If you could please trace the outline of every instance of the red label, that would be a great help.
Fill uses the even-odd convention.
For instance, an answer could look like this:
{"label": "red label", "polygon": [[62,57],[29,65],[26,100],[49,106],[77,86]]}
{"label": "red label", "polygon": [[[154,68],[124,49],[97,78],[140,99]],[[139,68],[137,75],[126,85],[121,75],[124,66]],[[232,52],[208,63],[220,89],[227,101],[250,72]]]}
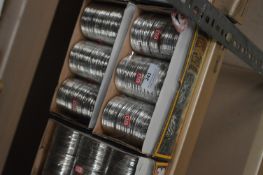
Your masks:
{"label": "red label", "polygon": [[131,120],[130,115],[129,116],[128,114],[124,116],[124,126],[130,126],[130,124]]}
{"label": "red label", "polygon": [[137,72],[136,75],[135,83],[138,85],[141,85],[142,81],[142,77],[143,77],[142,73]]}
{"label": "red label", "polygon": [[82,167],[78,165],[76,165],[74,169],[76,173],[77,171],[78,174],[82,174],[80,175],[84,174],[84,170],[83,167]]}
{"label": "red label", "polygon": [[161,30],[160,29],[156,29],[154,32],[153,36],[154,40],[160,40],[161,34]]}
{"label": "red label", "polygon": [[78,103],[77,99],[73,98],[72,101],[72,110],[75,111],[77,110]]}

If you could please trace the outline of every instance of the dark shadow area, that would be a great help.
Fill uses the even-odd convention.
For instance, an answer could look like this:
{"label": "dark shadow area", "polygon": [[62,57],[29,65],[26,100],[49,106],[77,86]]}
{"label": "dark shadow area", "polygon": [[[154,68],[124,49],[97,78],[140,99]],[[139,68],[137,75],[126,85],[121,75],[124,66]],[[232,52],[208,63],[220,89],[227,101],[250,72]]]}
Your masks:
{"label": "dark shadow area", "polygon": [[49,108],[51,101],[59,76],[64,60],[69,42],[83,1],[81,0],[60,0],[49,32],[40,60],[23,110],[22,115],[15,134],[3,172],[3,175],[29,175],[31,171],[35,156],[44,130],[49,116]]}

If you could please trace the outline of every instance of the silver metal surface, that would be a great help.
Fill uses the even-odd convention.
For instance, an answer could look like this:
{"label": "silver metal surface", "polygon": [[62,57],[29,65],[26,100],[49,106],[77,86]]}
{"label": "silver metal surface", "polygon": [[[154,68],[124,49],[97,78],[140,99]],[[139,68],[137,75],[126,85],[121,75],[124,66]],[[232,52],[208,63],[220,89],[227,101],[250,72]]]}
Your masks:
{"label": "silver metal surface", "polygon": [[42,173],[44,175],[67,175],[71,173],[74,161],[78,146],[81,136],[79,132],[73,130],[65,127],[61,125],[58,125],[55,130],[50,147],[47,158],[46,159]]}
{"label": "silver metal surface", "polygon": [[133,145],[136,146],[141,147],[145,137],[152,115],[154,108],[154,106],[134,99],[122,96],[118,96],[109,101],[105,108],[103,112],[102,119],[102,127],[105,132],[106,133],[111,136]]}
{"label": "silver metal surface", "polygon": [[118,90],[130,96],[146,101],[150,103],[156,103],[160,93],[168,68],[168,63],[165,62],[136,55],[130,55],[123,59],[118,65],[116,71],[115,83]]}
{"label": "silver metal surface", "polygon": [[246,63],[254,70],[261,74],[263,73],[263,52],[246,37],[223,13],[219,11],[210,3],[206,0],[165,0],[170,4],[174,6],[178,11],[182,13],[186,16],[195,24],[199,26],[201,30],[202,30],[225,47],[231,51]]}
{"label": "silver metal surface", "polygon": [[81,28],[82,32],[86,37],[97,41],[102,42],[113,45],[117,35],[120,26],[124,11],[124,8],[118,6],[110,5],[110,6],[99,4],[93,3],[86,7],[83,14],[81,18]]}
{"label": "silver metal surface", "polygon": [[171,17],[167,16],[163,16],[154,14],[145,14],[138,17],[132,26],[131,31],[131,45],[132,49],[138,53],[148,56],[159,58],[163,59],[170,60],[173,54],[174,49],[176,45],[179,35],[176,31],[172,25]]}
{"label": "silver metal surface", "polygon": [[101,45],[91,42],[85,41],[81,41],[74,45],[70,53],[69,63],[69,67],[72,72],[82,77],[95,81],[99,83],[102,81],[104,74],[106,70],[111,53],[111,49],[109,46]]}
{"label": "silver metal surface", "polygon": [[92,116],[94,107],[98,92],[99,88],[97,85],[84,82],[84,81],[76,79],[66,79],[59,88],[57,92],[56,101],[56,103],[59,109],[65,110],[74,114],[78,114],[78,116],[85,120],[89,121]]}

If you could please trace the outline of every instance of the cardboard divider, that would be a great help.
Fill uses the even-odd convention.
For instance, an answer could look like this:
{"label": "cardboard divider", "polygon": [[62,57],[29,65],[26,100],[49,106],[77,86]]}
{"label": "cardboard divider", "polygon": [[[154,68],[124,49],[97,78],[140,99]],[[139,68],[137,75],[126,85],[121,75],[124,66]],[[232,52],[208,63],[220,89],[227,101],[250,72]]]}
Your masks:
{"label": "cardboard divider", "polygon": [[165,80],[153,113],[151,122],[150,123],[142,149],[142,153],[143,152],[147,154],[152,154],[156,148],[159,143],[161,142],[160,138],[164,131],[163,130],[170,121],[168,121],[170,108],[173,106],[173,102],[178,93],[178,91],[183,84],[183,77],[189,66],[191,59],[192,58],[188,57],[189,48],[195,44],[193,34],[194,32],[192,28],[188,28],[183,32],[180,35],[171,61],[169,67]]}

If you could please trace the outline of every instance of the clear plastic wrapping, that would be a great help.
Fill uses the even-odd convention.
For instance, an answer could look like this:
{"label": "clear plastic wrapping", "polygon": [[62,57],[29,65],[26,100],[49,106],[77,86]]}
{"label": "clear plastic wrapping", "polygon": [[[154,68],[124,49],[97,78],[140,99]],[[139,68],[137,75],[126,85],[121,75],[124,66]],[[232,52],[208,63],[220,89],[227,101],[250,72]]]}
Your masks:
{"label": "clear plastic wrapping", "polygon": [[50,147],[45,163],[43,168],[42,175],[66,175],[71,173],[74,162],[75,156],[77,152],[78,145],[81,137],[80,133],[71,129],[65,127],[61,125],[58,125],[55,130]]}
{"label": "clear plastic wrapping", "polygon": [[109,44],[113,45],[117,35],[122,19],[124,11],[124,8],[112,5],[109,6],[105,5],[92,3],[87,7],[85,9],[83,14],[81,18],[81,29],[83,34],[88,38],[99,41]]}
{"label": "clear plastic wrapping", "polygon": [[145,14],[138,17],[134,22],[131,29],[131,45],[132,49],[138,53],[148,56],[159,58],[163,59],[170,60],[173,54],[179,35],[176,31],[172,25],[172,19],[168,16],[164,16],[152,14]]}
{"label": "clear plastic wrapping", "polygon": [[107,46],[97,44],[92,42],[85,41],[81,41],[74,45],[70,53],[69,63],[69,67],[72,72],[82,77],[95,81],[99,83],[102,81],[104,74],[106,70],[111,53],[111,48]]}
{"label": "clear plastic wrapping", "polygon": [[56,101],[56,103],[59,109],[65,110],[74,114],[78,114],[78,116],[82,118],[81,119],[89,121],[92,116],[94,108],[94,107],[98,93],[99,87],[96,85],[84,82],[84,81],[76,79],[66,79],[59,88],[57,92]]}
{"label": "clear plastic wrapping", "polygon": [[84,175],[134,175],[135,173],[138,160],[138,156],[127,153],[113,147],[106,143],[92,137],[84,135],[82,133],[59,124],[58,124],[55,130],[46,160],[42,171],[42,175]]}
{"label": "clear plastic wrapping", "polygon": [[117,150],[112,150],[109,163],[109,170],[107,175],[134,175],[135,173],[136,168],[138,160],[138,158],[134,156],[132,156],[128,154],[126,154]]}
{"label": "clear plastic wrapping", "polygon": [[79,148],[76,158],[74,168],[74,174],[91,175],[134,175],[138,161],[138,157],[121,151],[114,148],[103,142],[87,137],[82,137]]}
{"label": "clear plastic wrapping", "polygon": [[130,55],[123,59],[118,65],[116,71],[115,83],[118,90],[130,96],[152,103],[156,103],[160,93],[168,68],[168,63],[161,61],[148,58],[136,55]]}
{"label": "clear plastic wrapping", "polygon": [[[74,169],[74,171],[80,174],[87,175],[105,175],[108,167],[107,165],[109,160],[111,149],[111,148],[102,142],[98,142],[98,141],[83,137],[80,143],[80,145],[76,159]],[[77,171],[81,171],[83,173],[81,173]]]}
{"label": "clear plastic wrapping", "polygon": [[145,138],[152,115],[154,108],[152,105],[130,98],[123,96],[118,96],[110,100],[104,109],[102,117],[102,127],[104,131],[109,135],[118,139],[120,139],[125,142],[131,144],[135,146],[141,147]]}

